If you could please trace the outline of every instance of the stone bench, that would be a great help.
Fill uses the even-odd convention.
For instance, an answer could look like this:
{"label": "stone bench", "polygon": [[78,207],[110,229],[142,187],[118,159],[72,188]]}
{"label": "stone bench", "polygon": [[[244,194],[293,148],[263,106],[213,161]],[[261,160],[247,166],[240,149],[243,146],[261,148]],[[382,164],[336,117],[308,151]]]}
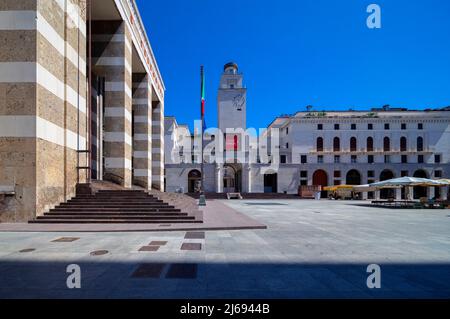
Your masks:
{"label": "stone bench", "polygon": [[227,193],[227,199],[230,200],[234,199],[241,200],[243,199],[242,195],[239,193]]}

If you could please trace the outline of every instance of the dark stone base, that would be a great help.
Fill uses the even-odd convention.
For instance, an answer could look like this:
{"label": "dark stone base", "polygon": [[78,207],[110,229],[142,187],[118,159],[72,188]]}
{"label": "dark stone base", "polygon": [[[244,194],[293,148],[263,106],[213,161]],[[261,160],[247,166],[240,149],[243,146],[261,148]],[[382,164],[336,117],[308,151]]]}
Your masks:
{"label": "dark stone base", "polygon": [[77,184],[76,189],[76,195],[93,195],[94,193],[94,191],[92,187],[92,184]]}

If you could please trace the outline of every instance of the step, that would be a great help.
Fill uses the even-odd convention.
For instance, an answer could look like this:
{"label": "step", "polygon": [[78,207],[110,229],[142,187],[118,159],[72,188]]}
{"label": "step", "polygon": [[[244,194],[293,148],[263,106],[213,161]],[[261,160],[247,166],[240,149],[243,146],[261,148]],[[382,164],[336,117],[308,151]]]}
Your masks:
{"label": "step", "polygon": [[109,204],[87,203],[82,203],[78,204],[71,203],[67,204],[60,204],[62,205],[55,207],[58,208],[65,208],[69,207],[78,208],[89,208],[93,207],[106,208],[161,208],[159,207],[168,208],[174,208],[174,206],[168,206],[170,205],[164,203],[150,204],[135,203],[127,204]]}
{"label": "step", "polygon": [[68,203],[77,202],[84,202],[88,203],[93,202],[116,203],[164,203],[164,202],[160,200],[146,199],[107,199],[94,198],[90,199],[72,199],[68,201]]}
{"label": "step", "polygon": [[128,213],[116,212],[79,212],[66,211],[68,212],[57,212],[45,213],[44,216],[90,216],[94,215],[105,216],[126,216],[124,217],[133,216],[177,216],[184,217],[189,215],[187,213],[177,212],[150,212],[152,213],[144,212],[132,212]]}
{"label": "step", "polygon": [[70,207],[64,207],[60,208],[55,208],[50,210],[51,212],[56,211],[66,211],[68,210],[79,211],[83,212],[84,211],[88,212],[92,211],[119,212],[117,211],[128,212],[144,212],[167,211],[171,211],[178,212],[181,210],[170,207],[144,207],[144,208],[126,207],[123,208],[113,207],[102,208],[92,207],[74,208]]}
{"label": "step", "polygon": [[96,215],[88,215],[84,216],[74,215],[65,215],[61,216],[51,214],[53,215],[40,216],[36,218],[39,220],[45,220],[49,219],[54,220],[68,219],[72,220],[76,219],[83,220],[88,219],[117,220],[115,219],[124,220],[134,219],[151,220],[192,220],[196,218],[192,216],[142,216],[138,215],[124,216],[125,215],[117,216],[105,215],[105,216],[94,214]]}
{"label": "step", "polygon": [[186,223],[193,224],[202,223],[202,221],[194,220],[169,220],[165,219],[161,220],[144,220],[140,219],[108,220],[108,221],[96,219],[76,220],[67,220],[49,219],[44,220],[33,220],[28,223],[35,224],[179,224]]}

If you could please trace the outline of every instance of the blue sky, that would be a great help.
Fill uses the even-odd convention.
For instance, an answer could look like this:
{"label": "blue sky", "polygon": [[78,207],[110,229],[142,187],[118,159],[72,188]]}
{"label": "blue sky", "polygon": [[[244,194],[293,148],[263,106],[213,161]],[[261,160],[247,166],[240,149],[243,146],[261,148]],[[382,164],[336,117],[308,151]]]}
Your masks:
{"label": "blue sky", "polygon": [[[201,64],[205,65],[207,84],[207,123],[210,128],[217,124],[216,99],[220,75],[226,62],[233,61],[238,63],[248,89],[248,127],[266,127],[277,115],[295,113],[312,104],[316,110],[366,109],[387,104],[414,109],[450,106],[450,1],[446,0],[281,0],[277,1],[257,0],[169,0],[159,1],[137,0],[155,54],[167,89],[165,103],[167,115],[175,115],[180,123],[192,124],[199,117],[200,107],[199,69]],[[380,4],[382,11],[382,29],[368,30],[366,7],[372,3]]]}

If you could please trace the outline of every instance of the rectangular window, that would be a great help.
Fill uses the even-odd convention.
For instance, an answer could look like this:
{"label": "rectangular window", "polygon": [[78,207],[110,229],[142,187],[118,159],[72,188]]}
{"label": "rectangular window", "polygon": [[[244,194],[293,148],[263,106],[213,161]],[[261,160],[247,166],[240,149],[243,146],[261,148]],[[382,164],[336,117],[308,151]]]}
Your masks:
{"label": "rectangular window", "polygon": [[442,171],[440,170],[436,170],[435,173],[435,177],[438,178],[442,178],[443,174],[442,176]]}
{"label": "rectangular window", "polygon": [[391,163],[391,159],[390,155],[385,155],[385,163]]}
{"label": "rectangular window", "polygon": [[406,130],[407,128],[407,124],[403,123],[402,125],[401,123],[401,130]]}
{"label": "rectangular window", "polygon": [[307,186],[308,185],[308,181],[306,180],[301,180],[300,183],[301,186]]}
{"label": "rectangular window", "polygon": [[374,156],[373,155],[369,155],[368,158],[368,162],[369,164],[373,164],[374,162]]}
{"label": "rectangular window", "polygon": [[286,135],[289,135],[289,128],[286,128]]}
{"label": "rectangular window", "polygon": [[374,127],[373,124],[368,124],[368,130],[373,130]]}
{"label": "rectangular window", "polygon": [[335,180],[334,183],[335,186],[337,186],[341,185],[341,181],[339,180]]}
{"label": "rectangular window", "polygon": [[[375,197],[375,192],[369,192],[368,195],[368,199],[374,199]],[[368,185],[369,184],[375,183],[375,180],[369,179],[368,181]]]}
{"label": "rectangular window", "polygon": [[308,178],[308,171],[301,171],[300,173],[300,177],[305,179]]}
{"label": "rectangular window", "polygon": [[424,127],[423,123],[419,123],[418,126],[418,130],[423,130],[424,128]]}
{"label": "rectangular window", "polygon": [[286,143],[286,149],[289,149],[289,143]]}
{"label": "rectangular window", "polygon": [[335,124],[334,127],[335,130],[340,130],[340,124]]}
{"label": "rectangular window", "polygon": [[357,125],[355,124],[351,124],[351,130],[357,130]]}
{"label": "rectangular window", "polygon": [[341,171],[334,171],[334,178],[341,178]]}
{"label": "rectangular window", "polygon": [[338,164],[339,163],[341,162],[341,159],[339,155],[338,155],[334,157],[334,163]]}
{"label": "rectangular window", "polygon": [[441,155],[435,155],[435,162],[436,164],[440,164],[441,162]]}
{"label": "rectangular window", "polygon": [[323,130],[323,124],[318,124],[317,130],[318,129],[319,130]]}
{"label": "rectangular window", "polygon": [[409,174],[409,172],[404,170],[405,171],[401,171],[401,177],[407,177]]}
{"label": "rectangular window", "polygon": [[357,156],[356,155],[352,155],[351,158],[351,162],[352,164],[356,164],[357,162]]}
{"label": "rectangular window", "polygon": [[302,155],[301,158],[301,164],[307,164],[307,155]]}
{"label": "rectangular window", "polygon": [[281,155],[280,158],[280,163],[282,164],[286,164],[287,160],[287,156],[285,155]]}
{"label": "rectangular window", "polygon": [[317,159],[318,164],[323,164],[324,163],[324,159],[323,155],[319,155]]}
{"label": "rectangular window", "polygon": [[418,163],[424,163],[424,156],[423,155],[419,155],[418,158]]}
{"label": "rectangular window", "polygon": [[407,155],[403,155],[402,154],[401,159],[402,164],[404,164],[408,163],[408,156]]}
{"label": "rectangular window", "polygon": [[391,124],[387,123],[384,125],[385,129],[386,130],[390,130],[390,125]]}
{"label": "rectangular window", "polygon": [[372,171],[368,171],[368,177],[370,178],[374,178],[375,176],[375,171],[371,170]]}

